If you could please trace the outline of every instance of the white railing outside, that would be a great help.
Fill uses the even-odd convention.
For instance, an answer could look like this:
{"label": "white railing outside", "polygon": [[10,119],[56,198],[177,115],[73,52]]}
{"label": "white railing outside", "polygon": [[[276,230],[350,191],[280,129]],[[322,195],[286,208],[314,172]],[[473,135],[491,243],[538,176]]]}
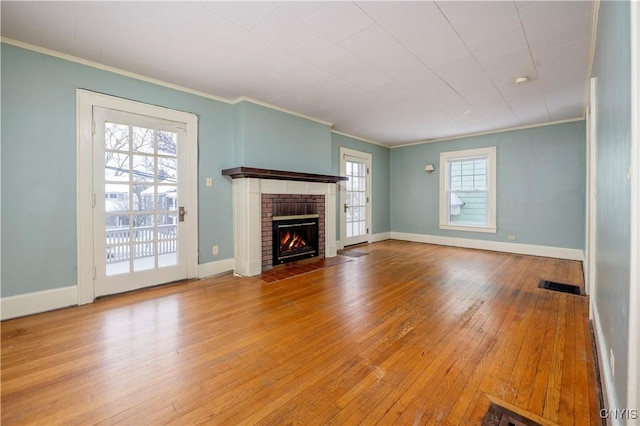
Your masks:
{"label": "white railing outside", "polygon": [[[106,264],[121,262],[130,258],[130,251],[132,246],[135,259],[154,256],[156,246],[158,255],[173,253],[177,253],[177,224],[171,224],[169,225],[163,225],[131,228],[127,227],[111,228],[106,230],[107,257]],[[154,235],[157,228],[157,236]]]}

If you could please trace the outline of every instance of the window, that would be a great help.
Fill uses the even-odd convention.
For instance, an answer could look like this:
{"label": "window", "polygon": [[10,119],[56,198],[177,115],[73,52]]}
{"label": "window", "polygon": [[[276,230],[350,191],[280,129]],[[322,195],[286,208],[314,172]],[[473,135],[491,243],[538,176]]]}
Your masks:
{"label": "window", "polygon": [[496,229],[496,147],[440,153],[440,229],[495,233]]}

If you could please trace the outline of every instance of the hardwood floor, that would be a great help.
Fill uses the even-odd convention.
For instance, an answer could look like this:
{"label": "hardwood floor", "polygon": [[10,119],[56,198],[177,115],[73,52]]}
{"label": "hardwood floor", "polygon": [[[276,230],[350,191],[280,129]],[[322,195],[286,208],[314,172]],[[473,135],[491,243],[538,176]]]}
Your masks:
{"label": "hardwood floor", "polygon": [[269,284],[257,278],[237,278],[230,275],[160,287],[102,299],[93,304],[2,322],[2,424],[199,424],[414,424],[479,425],[493,397],[561,425],[600,424],[596,377],[588,323],[587,298],[537,288],[540,279],[583,285],[580,262],[393,241],[387,241],[356,248],[369,254],[333,266]]}

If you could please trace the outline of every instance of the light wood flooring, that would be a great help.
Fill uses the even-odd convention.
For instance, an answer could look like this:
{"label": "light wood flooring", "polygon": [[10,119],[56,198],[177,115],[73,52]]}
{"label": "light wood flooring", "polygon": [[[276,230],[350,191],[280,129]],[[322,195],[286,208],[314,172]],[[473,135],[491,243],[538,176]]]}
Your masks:
{"label": "light wood flooring", "polygon": [[165,286],[104,298],[92,304],[2,322],[1,368],[1,424],[304,424],[417,424],[480,425],[492,397],[561,425],[599,425],[597,384],[588,321],[587,298],[537,288],[540,279],[583,285],[580,262],[395,241],[386,241],[356,248],[367,255],[270,284],[257,278],[239,278],[229,275]]}

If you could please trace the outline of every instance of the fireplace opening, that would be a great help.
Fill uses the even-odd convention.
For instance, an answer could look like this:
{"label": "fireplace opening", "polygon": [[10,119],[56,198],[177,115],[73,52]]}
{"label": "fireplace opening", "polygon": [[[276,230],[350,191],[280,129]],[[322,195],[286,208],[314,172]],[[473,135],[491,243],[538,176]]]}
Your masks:
{"label": "fireplace opening", "polygon": [[273,216],[273,265],[276,265],[302,259],[318,256],[318,214],[306,214],[308,215],[285,216]]}

